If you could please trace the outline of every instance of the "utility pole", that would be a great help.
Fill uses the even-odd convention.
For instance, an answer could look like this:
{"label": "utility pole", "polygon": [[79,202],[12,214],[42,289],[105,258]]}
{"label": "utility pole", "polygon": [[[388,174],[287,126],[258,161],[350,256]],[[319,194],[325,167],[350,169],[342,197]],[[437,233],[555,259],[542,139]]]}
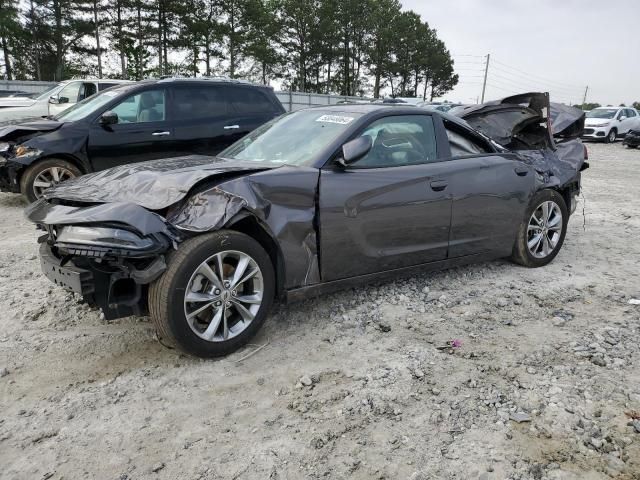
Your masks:
{"label": "utility pole", "polygon": [[583,99],[583,106],[586,102],[588,90],[589,87],[587,85],[585,88],[585,91]]}
{"label": "utility pole", "polygon": [[481,103],[484,103],[486,86],[487,80],[488,71],[490,58],[490,54],[486,54],[486,60],[484,78],[482,90]]}

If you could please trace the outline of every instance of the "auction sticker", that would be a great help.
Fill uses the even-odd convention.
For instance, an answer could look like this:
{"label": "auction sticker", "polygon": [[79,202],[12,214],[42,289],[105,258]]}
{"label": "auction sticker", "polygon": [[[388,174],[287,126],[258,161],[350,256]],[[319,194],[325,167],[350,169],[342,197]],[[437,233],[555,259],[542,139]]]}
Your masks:
{"label": "auction sticker", "polygon": [[346,125],[353,121],[354,117],[343,116],[333,115],[323,115],[317,119],[316,118],[316,122],[333,123]]}

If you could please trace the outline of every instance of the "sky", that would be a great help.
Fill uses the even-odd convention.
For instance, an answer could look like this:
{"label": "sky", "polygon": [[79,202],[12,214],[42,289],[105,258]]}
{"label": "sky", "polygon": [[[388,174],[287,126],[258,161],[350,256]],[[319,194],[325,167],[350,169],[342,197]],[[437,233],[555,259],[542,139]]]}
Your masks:
{"label": "sky", "polygon": [[484,56],[490,55],[485,101],[524,91],[549,91],[552,100],[568,103],[581,103],[588,85],[587,101],[610,105],[629,104],[640,99],[640,0],[401,0],[404,9],[415,11],[436,30],[453,56],[460,79],[458,86],[443,98],[464,103],[474,103],[481,94],[485,62]]}

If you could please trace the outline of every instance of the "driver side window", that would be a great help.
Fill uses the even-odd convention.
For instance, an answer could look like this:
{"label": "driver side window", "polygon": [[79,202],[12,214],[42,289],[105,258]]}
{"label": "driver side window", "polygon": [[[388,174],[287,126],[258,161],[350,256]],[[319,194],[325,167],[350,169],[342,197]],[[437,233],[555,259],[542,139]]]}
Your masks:
{"label": "driver side window", "polygon": [[150,90],[128,97],[119,104],[110,110],[118,115],[118,124],[131,123],[136,123],[157,122],[165,120],[165,90]]}
{"label": "driver side window", "polygon": [[368,154],[351,165],[355,168],[379,168],[423,164],[437,161],[436,137],[432,117],[427,115],[406,115],[386,117],[373,122],[365,130],[362,134],[372,138],[372,147]]}

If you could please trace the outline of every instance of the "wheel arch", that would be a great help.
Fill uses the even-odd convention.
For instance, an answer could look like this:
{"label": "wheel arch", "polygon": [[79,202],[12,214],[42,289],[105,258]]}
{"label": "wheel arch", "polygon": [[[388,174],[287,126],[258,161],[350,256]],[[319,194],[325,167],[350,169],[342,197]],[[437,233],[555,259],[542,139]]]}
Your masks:
{"label": "wheel arch", "polygon": [[233,218],[224,228],[246,234],[255,240],[262,246],[269,256],[273,265],[276,279],[276,296],[280,297],[284,294],[285,274],[284,256],[277,242],[268,230],[256,216],[245,210],[243,210]]}

